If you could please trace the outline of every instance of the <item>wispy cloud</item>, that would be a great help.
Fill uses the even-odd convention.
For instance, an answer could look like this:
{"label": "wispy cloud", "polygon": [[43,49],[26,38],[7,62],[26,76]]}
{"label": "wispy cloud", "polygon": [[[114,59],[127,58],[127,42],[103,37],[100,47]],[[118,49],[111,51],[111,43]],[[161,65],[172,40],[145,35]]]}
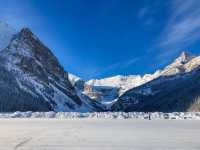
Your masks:
{"label": "wispy cloud", "polygon": [[154,10],[153,12],[150,6],[147,6],[142,8],[138,11],[137,16],[137,18],[142,21],[143,24],[146,25],[150,25],[154,23],[154,20],[155,22],[153,15],[154,17]]}
{"label": "wispy cloud", "polygon": [[130,67],[139,61],[141,58],[137,57],[136,58],[132,58],[124,61],[114,63],[110,65],[103,67],[105,68],[100,69],[95,72],[93,72],[93,77],[97,77],[105,74],[112,71],[112,72],[117,69],[128,69],[126,68]]}
{"label": "wispy cloud", "polygon": [[143,19],[149,12],[149,7],[145,7],[141,8],[138,12],[137,16],[139,19]]}
{"label": "wispy cloud", "polygon": [[171,55],[176,54],[184,49],[189,46],[200,40],[200,8],[200,1],[196,0],[184,0],[186,1],[180,0],[174,0],[170,2],[169,11],[169,18],[165,27],[159,38],[158,45],[159,48],[165,50],[161,52],[161,56]]}

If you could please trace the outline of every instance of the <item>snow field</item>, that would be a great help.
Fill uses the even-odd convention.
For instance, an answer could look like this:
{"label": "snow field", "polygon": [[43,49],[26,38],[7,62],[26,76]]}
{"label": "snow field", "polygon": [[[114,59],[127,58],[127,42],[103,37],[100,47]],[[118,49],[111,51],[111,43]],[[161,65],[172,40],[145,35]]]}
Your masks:
{"label": "snow field", "polygon": [[22,118],[20,119],[17,118],[13,119],[0,119],[0,149],[3,150],[199,150],[200,148],[200,120],[154,120],[153,121],[138,119],[93,119],[89,118],[85,119],[64,119],[30,118]]}

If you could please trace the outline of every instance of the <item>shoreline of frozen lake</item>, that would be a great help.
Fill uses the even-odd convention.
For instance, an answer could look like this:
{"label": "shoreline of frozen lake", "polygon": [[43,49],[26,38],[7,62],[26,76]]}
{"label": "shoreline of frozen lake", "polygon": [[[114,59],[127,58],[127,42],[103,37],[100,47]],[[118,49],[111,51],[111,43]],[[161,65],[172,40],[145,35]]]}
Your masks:
{"label": "shoreline of frozen lake", "polygon": [[174,112],[170,113],[156,112],[151,113],[139,112],[90,112],[86,113],[76,112],[52,112],[54,111],[46,112],[30,112],[32,111],[25,112],[21,112],[17,111],[19,112],[9,113],[0,113],[0,118],[50,118],[69,119],[85,118],[96,119],[149,119],[149,117],[153,120],[162,119],[185,120],[185,119],[194,120],[200,120],[200,112]]}
{"label": "shoreline of frozen lake", "polygon": [[92,119],[88,118],[80,119],[63,119],[31,118],[11,119],[0,119],[0,145],[1,149],[6,150],[67,150],[65,149],[74,150],[148,150],[200,150],[200,120],[155,120],[151,121],[147,120],[141,120],[129,119],[125,120],[119,119]]}

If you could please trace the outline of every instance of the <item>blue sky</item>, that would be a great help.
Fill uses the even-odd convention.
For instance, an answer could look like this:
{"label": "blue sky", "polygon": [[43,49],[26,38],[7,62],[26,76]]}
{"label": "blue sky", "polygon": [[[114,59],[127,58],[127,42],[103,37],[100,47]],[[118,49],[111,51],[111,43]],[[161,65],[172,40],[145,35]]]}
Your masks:
{"label": "blue sky", "polygon": [[200,1],[196,0],[129,0],[47,0],[0,0],[0,20],[4,21],[19,30],[23,27],[28,27],[52,50],[66,70],[85,79],[96,78],[101,78],[116,75],[125,75],[151,73],[169,63],[180,54],[181,51],[187,51],[196,54],[200,54]]}

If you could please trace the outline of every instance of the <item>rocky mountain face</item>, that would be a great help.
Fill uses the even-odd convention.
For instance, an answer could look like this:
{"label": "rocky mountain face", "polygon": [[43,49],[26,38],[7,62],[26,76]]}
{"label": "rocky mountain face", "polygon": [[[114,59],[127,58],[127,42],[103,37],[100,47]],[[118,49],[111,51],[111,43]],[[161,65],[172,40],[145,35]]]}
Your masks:
{"label": "rocky mountain face", "polygon": [[200,105],[199,101],[200,91],[200,57],[191,56],[185,53],[182,53],[181,56],[176,59],[172,64],[168,66],[162,71],[159,77],[147,83],[129,90],[119,97],[117,102],[112,106],[112,111],[144,111],[149,112],[160,111],[164,112],[185,111],[200,111]]}
{"label": "rocky mountain face", "polygon": [[105,111],[107,110],[108,106],[110,106],[115,100],[115,99],[119,97],[119,88],[110,86],[97,86],[89,83],[76,76],[72,74],[69,74],[69,80],[75,88],[78,93],[82,93],[82,95],[84,95],[88,97],[93,101],[98,102],[101,104],[101,108]]}
{"label": "rocky mountain face", "polygon": [[82,96],[77,93],[74,87],[68,80],[68,73],[64,71],[63,67],[59,63],[57,59],[47,47],[27,28],[23,28],[20,32],[15,34],[10,41],[6,48],[0,51],[0,97],[0,111],[48,111],[52,110],[57,111],[79,111],[83,112],[96,110],[97,103],[87,98],[82,99]]}

